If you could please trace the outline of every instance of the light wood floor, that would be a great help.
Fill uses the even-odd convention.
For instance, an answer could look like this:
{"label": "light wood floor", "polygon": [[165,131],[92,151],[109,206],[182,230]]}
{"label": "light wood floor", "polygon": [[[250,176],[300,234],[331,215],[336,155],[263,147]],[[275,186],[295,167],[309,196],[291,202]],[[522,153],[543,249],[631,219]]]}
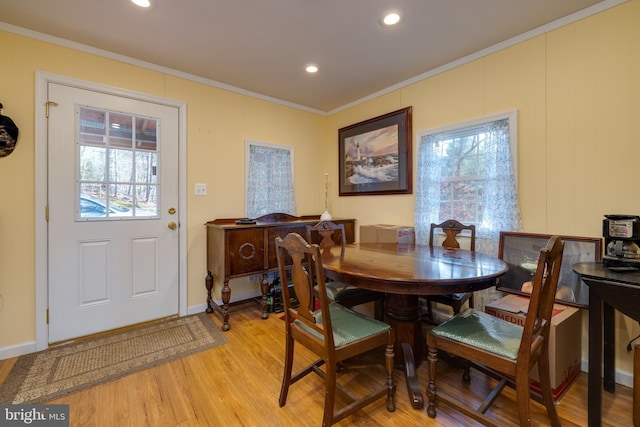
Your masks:
{"label": "light wood floor", "polygon": [[[226,333],[229,340],[227,344],[49,402],[70,404],[70,426],[135,426],[320,426],[323,412],[323,386],[319,377],[312,375],[291,386],[286,406],[280,408],[278,404],[284,349],[284,325],[277,314],[266,320],[261,320],[259,307],[253,300],[231,307],[231,330]],[[439,406],[436,420],[427,417],[426,410],[413,410],[410,405],[402,372],[397,370],[396,412],[387,413],[383,399],[336,425],[341,426],[475,426],[474,422],[459,415],[444,405]],[[583,372],[557,405],[564,426],[585,426],[587,422],[587,375]],[[462,385],[460,371],[440,362],[438,384],[441,389],[472,401],[474,392],[479,396],[485,395],[494,381],[473,370],[471,386]],[[345,365],[342,379],[358,385],[362,390],[384,381],[383,354],[371,354],[364,358],[350,361]],[[618,386],[614,395],[605,392],[603,396],[603,426],[631,426],[632,396],[630,388]],[[514,392],[506,389],[488,413],[500,425],[515,425],[517,418]],[[532,402],[534,425],[541,426],[549,425],[543,405]],[[310,353],[298,346],[294,360],[294,369],[312,361]],[[0,382],[4,381],[16,359],[0,360]],[[424,389],[427,379],[426,363],[421,363],[417,373]],[[221,325],[219,317],[212,315],[216,325]]]}

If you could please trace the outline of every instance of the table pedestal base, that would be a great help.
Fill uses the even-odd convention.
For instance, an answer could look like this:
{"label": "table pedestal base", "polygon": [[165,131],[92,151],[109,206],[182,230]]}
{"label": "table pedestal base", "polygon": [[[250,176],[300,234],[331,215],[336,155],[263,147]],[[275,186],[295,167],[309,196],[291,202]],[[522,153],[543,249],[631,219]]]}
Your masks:
{"label": "table pedestal base", "polygon": [[415,371],[423,357],[425,343],[423,339],[418,307],[419,303],[417,296],[412,295],[385,294],[385,321],[394,328],[396,335],[396,343],[394,349],[396,364],[405,367],[407,387],[413,409],[422,409],[424,405],[423,396],[418,383]]}

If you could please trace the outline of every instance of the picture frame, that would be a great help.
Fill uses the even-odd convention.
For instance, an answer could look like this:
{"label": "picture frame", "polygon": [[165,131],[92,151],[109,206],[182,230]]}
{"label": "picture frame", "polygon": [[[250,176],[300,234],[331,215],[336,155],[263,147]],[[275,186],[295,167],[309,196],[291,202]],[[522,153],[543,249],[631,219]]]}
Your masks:
{"label": "picture frame", "polygon": [[[537,266],[540,250],[545,247],[552,235],[520,232],[501,232],[500,236],[498,257],[508,264],[509,269],[507,273],[500,278],[496,289],[502,292],[527,296],[531,294],[522,287],[527,282],[532,280]],[[589,288],[572,269],[572,265],[579,262],[602,262],[602,238],[570,236],[559,236],[564,243],[564,250],[555,302],[565,305],[580,308],[588,308],[589,300]]]}
{"label": "picture frame", "polygon": [[342,128],[338,130],[339,150],[339,196],[406,194],[412,194],[412,107],[408,107]]}

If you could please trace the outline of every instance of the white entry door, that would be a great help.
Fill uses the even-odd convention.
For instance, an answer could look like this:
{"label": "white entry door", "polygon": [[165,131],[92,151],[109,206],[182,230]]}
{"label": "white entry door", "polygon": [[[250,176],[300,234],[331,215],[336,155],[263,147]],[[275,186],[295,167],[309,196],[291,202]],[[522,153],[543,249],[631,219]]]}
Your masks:
{"label": "white entry door", "polygon": [[178,130],[179,116],[177,108],[53,83],[48,83],[49,112],[48,127],[48,266],[49,342],[55,342],[177,314],[179,305],[178,148]]}

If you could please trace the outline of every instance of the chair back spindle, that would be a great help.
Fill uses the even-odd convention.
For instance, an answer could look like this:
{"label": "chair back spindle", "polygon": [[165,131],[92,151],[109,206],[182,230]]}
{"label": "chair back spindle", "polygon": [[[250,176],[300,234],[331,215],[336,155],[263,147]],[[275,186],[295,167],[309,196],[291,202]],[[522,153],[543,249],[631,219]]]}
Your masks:
{"label": "chair back spindle", "polygon": [[440,229],[445,233],[445,238],[441,246],[448,248],[456,249],[460,248],[460,244],[456,237],[463,231],[468,230],[470,233],[469,250],[475,251],[476,230],[474,225],[465,225],[454,219],[449,219],[439,224],[431,223],[430,230],[429,245],[434,247],[435,236],[435,230]]}
{"label": "chair back spindle", "polygon": [[306,237],[308,242],[313,242],[313,233],[316,232],[319,234],[321,239],[319,245],[322,250],[322,255],[327,256],[331,255],[331,249],[336,246],[336,240],[340,242],[340,254],[343,258],[346,248],[346,234],[344,224],[337,224],[331,221],[321,221],[314,225],[306,227]]}
{"label": "chair back spindle", "polygon": [[[283,305],[285,309],[285,317],[288,322],[298,320],[323,335],[327,345],[332,345],[333,339],[332,334],[327,334],[325,330],[331,330],[331,319],[328,315],[328,302],[326,298],[319,298],[320,306],[324,320],[322,324],[317,323],[314,313],[315,309],[314,287],[317,286],[319,291],[326,292],[320,249],[317,244],[310,245],[298,234],[292,233],[287,235],[284,239],[276,238],[277,255],[279,262],[280,276],[286,278],[288,270],[296,297],[299,304],[298,308],[293,306],[288,284],[283,281],[282,291],[283,295]],[[279,261],[288,255],[293,263],[287,268],[285,263]]]}

